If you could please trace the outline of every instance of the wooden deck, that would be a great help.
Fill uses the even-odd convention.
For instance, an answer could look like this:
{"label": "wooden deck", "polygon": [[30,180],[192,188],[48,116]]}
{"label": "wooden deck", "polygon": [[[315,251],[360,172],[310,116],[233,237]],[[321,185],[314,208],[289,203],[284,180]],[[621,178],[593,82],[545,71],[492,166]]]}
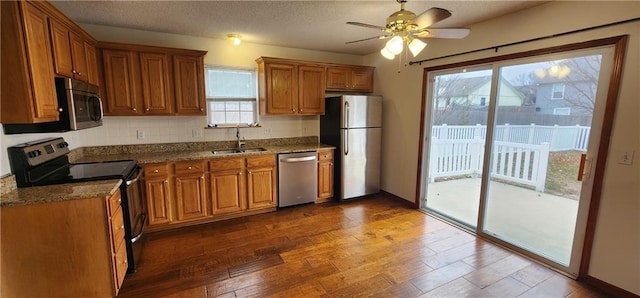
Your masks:
{"label": "wooden deck", "polygon": [[175,230],[148,234],[145,252],[137,272],[127,277],[119,297],[399,297],[604,297],[586,286],[533,262],[422,213],[383,195],[344,203],[328,203],[287,208],[276,212]]}

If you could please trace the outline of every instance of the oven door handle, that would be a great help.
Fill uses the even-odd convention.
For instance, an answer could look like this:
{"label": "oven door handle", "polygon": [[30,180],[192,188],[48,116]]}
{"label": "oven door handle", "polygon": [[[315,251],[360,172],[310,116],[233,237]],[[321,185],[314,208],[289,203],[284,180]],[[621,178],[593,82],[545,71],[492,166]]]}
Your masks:
{"label": "oven door handle", "polygon": [[144,224],[146,220],[147,215],[146,214],[142,214],[139,221],[142,221],[140,231],[136,235],[132,237],[131,242],[132,243],[134,243],[140,239],[143,233],[144,227],[145,226]]}
{"label": "oven door handle", "polygon": [[139,180],[143,173],[143,172],[140,167],[138,167],[139,171],[135,178],[130,180],[128,180],[126,181],[126,185],[129,186],[134,183],[135,183]]}

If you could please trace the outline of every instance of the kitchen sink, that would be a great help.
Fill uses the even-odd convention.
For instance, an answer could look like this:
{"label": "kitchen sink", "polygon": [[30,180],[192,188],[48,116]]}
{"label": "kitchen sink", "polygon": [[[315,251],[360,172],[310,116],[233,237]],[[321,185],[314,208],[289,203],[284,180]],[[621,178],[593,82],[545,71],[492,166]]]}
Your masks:
{"label": "kitchen sink", "polygon": [[246,149],[229,149],[217,150],[213,150],[212,153],[216,155],[229,154],[236,154],[245,153],[260,152],[268,150],[264,148],[248,148]]}

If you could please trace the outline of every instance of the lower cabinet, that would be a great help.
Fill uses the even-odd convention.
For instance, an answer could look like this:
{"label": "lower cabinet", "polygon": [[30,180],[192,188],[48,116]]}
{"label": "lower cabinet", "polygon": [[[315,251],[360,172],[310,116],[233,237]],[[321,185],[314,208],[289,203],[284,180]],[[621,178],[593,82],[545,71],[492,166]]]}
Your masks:
{"label": "lower cabinet", "polygon": [[120,193],[117,189],[111,196],[64,201],[2,208],[0,243],[0,255],[2,255],[2,264],[0,269],[3,273],[0,286],[0,297],[114,297],[118,294],[127,270],[127,257],[124,237],[123,214],[120,204]]}
{"label": "lower cabinet", "polygon": [[206,163],[203,161],[187,161],[183,162],[177,162],[174,164],[175,170],[175,199],[177,215],[177,221],[200,219],[204,218],[208,216],[207,207],[207,195],[205,177],[205,167]]}
{"label": "lower cabinet", "polygon": [[269,155],[267,156],[260,156],[247,158],[247,178],[248,200],[248,209],[251,210],[266,208],[276,207],[277,203],[277,183],[275,161],[275,155]]}
{"label": "lower cabinet", "polygon": [[226,218],[240,216],[252,211],[260,212],[274,209],[277,205],[276,158],[274,154],[256,156],[219,158],[208,160],[185,161],[164,163],[144,164],[146,197],[148,209],[148,225],[151,230],[159,230],[216,220],[220,218]]}
{"label": "lower cabinet", "polygon": [[318,196],[316,202],[323,202],[331,200],[334,194],[334,162],[333,149],[323,150],[318,151]]}

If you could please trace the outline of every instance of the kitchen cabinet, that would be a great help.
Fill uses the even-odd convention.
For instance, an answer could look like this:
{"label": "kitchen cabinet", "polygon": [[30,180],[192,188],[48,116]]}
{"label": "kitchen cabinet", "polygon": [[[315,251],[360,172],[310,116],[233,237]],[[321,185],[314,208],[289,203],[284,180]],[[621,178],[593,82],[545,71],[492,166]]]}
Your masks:
{"label": "kitchen cabinet", "polygon": [[0,51],[1,77],[2,75],[1,86],[2,91],[0,102],[2,106],[0,122],[5,123],[38,123],[58,120],[58,110],[57,99],[53,77],[54,73],[52,57],[52,50],[49,36],[48,15],[34,3],[25,1],[0,1],[0,11],[1,15],[0,20],[2,51]]}
{"label": "kitchen cabinet", "polygon": [[103,49],[102,54],[104,68],[104,84],[106,92],[104,95],[104,115],[142,115],[143,111],[142,106],[142,97],[140,89],[138,58],[137,53],[125,50],[119,50]]}
{"label": "kitchen cabinet", "polygon": [[117,189],[111,196],[53,202],[2,208],[0,243],[2,259],[2,278],[0,297],[48,297],[52,296],[67,297],[113,297],[117,296],[127,270],[127,260],[123,226],[123,214],[119,202],[121,193]]}
{"label": "kitchen cabinet", "polygon": [[271,115],[319,115],[324,114],[325,70],[325,66],[291,60],[265,57],[261,57],[256,60],[258,64],[258,87],[261,113]]}
{"label": "kitchen cabinet", "polygon": [[350,91],[369,92],[373,92],[373,67],[357,66],[327,66],[326,85],[326,91]]}
{"label": "kitchen cabinet", "polygon": [[260,155],[262,156],[249,157],[246,159],[247,167],[246,173],[247,171],[248,209],[252,210],[275,207],[277,204],[277,185],[275,155]]}
{"label": "kitchen cabinet", "polygon": [[199,160],[197,161],[175,162],[175,201],[177,208],[177,221],[200,219],[207,217],[207,194],[205,178],[205,172],[204,168],[205,162]]}
{"label": "kitchen cabinet", "polygon": [[129,116],[134,115],[206,115],[206,103],[204,87],[204,59],[205,51],[188,50],[136,45],[116,43],[103,43],[98,44],[102,52],[104,68],[104,82],[106,93],[104,100],[106,106],[105,115]]}
{"label": "kitchen cabinet", "polygon": [[52,44],[54,68],[56,74],[84,81],[89,81],[88,74],[88,64],[85,47],[85,41],[81,36],[65,26],[59,21],[52,18],[50,21],[50,31]]}
{"label": "kitchen cabinet", "polygon": [[142,98],[144,109],[144,113],[150,115],[170,115],[173,111],[173,100],[170,76],[170,55],[161,53],[139,53],[141,72]]}
{"label": "kitchen cabinet", "polygon": [[246,209],[246,185],[244,172],[245,168],[244,158],[222,158],[209,161],[210,172],[210,198],[212,206],[212,212],[214,216],[224,214],[237,213]]}
{"label": "kitchen cabinet", "polygon": [[144,176],[148,214],[148,222],[149,226],[165,225],[171,223],[173,220],[171,204],[172,199],[171,190],[171,186],[167,163],[160,163],[156,164],[144,164]]}
{"label": "kitchen cabinet", "polygon": [[98,60],[97,51],[95,46],[86,41],[85,41],[84,45],[85,55],[87,63],[87,80],[90,84],[98,86],[100,85],[99,74],[100,69],[98,65]]}
{"label": "kitchen cabinet", "polygon": [[329,201],[333,197],[334,191],[334,162],[333,149],[326,150],[319,150],[317,154],[318,154],[318,197],[316,202],[322,202]]}
{"label": "kitchen cabinet", "polygon": [[206,109],[204,83],[204,68],[203,55],[195,56],[175,55],[173,58],[173,69],[175,88],[176,115],[206,115]]}

